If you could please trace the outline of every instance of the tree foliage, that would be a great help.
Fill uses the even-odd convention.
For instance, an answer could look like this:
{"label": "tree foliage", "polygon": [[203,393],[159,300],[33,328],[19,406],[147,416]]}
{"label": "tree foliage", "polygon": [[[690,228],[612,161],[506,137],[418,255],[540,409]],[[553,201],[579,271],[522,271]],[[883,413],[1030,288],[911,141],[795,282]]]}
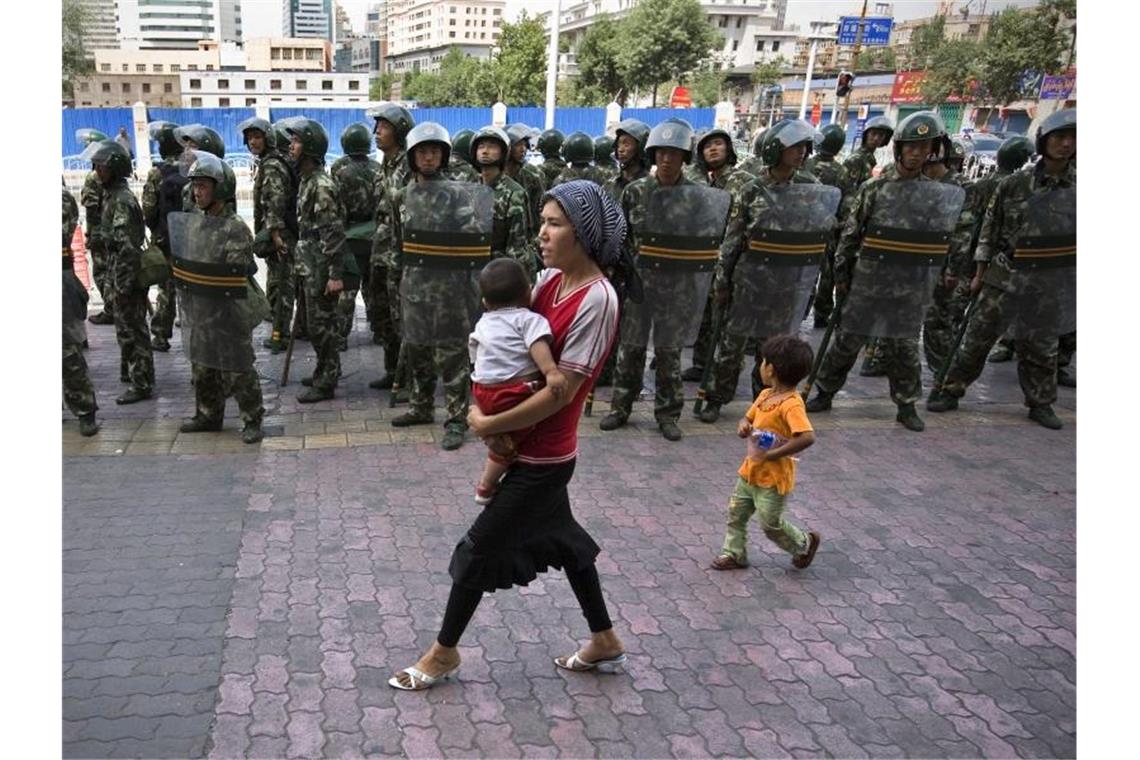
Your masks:
{"label": "tree foliage", "polygon": [[727,76],[725,71],[714,65],[709,66],[703,66],[691,75],[689,88],[694,106],[701,107],[706,107],[714,105],[722,99]]}
{"label": "tree foliage", "polygon": [[61,94],[65,100],[74,100],[74,85],[77,79],[93,70],[93,63],[87,57],[83,41],[83,31],[88,19],[88,12],[79,0],[62,0],[62,71]]}
{"label": "tree foliage", "polygon": [[1076,11],[1075,0],[1045,0],[1037,6],[1027,10],[1007,9],[994,16],[982,46],[979,77],[985,99],[993,103],[1006,104],[1021,98],[1024,73],[1056,74],[1069,64],[1075,30],[1062,28],[1062,21],[1075,19]]}
{"label": "tree foliage", "polygon": [[888,47],[869,47],[860,51],[856,61],[856,69],[860,71],[898,71],[898,59],[895,49]]}
{"label": "tree foliage", "polygon": [[504,23],[499,40],[500,53],[492,64],[493,76],[499,90],[499,99],[508,104],[541,104],[545,99],[547,47],[544,25],[537,17],[529,17],[525,9],[516,23]]}
{"label": "tree foliage", "polygon": [[770,61],[756,65],[750,76],[751,83],[762,87],[773,85],[780,81],[784,69],[788,64],[787,60],[782,56],[778,57]]}
{"label": "tree foliage", "polygon": [[653,89],[653,106],[656,106],[657,86],[670,80],[681,80],[714,50],[723,45],[723,39],[708,22],[706,15],[697,0],[643,0],[629,13],[624,22],[623,45],[619,59],[628,87]]}
{"label": "tree foliage", "polygon": [[623,45],[622,38],[623,25],[613,20],[608,14],[601,14],[594,21],[587,31],[576,52],[576,60],[579,72],[577,89],[582,92],[596,93],[600,92],[624,105],[626,93],[624,72],[619,59]]}
{"label": "tree foliage", "polygon": [[395,72],[383,72],[370,81],[369,99],[375,101],[384,101],[390,99],[392,86],[399,77]]}
{"label": "tree foliage", "polygon": [[418,101],[427,106],[485,106],[494,102],[498,96],[499,89],[495,79],[493,62],[465,56],[459,49],[452,47],[442,59],[439,72],[411,72],[405,76],[403,90],[405,98]]}

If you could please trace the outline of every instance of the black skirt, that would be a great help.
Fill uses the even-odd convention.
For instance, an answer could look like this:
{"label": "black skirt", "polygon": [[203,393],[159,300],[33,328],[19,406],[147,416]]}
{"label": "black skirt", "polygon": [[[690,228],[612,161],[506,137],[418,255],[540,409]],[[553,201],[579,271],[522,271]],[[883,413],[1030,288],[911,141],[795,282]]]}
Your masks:
{"label": "black skirt", "polygon": [[551,567],[573,571],[586,568],[593,564],[600,550],[597,544],[575,520],[571,512],[567,488],[575,467],[573,460],[564,464],[543,466],[516,464],[508,471],[491,503],[487,505],[454,550],[448,571],[457,585],[489,592],[517,585],[524,586]]}

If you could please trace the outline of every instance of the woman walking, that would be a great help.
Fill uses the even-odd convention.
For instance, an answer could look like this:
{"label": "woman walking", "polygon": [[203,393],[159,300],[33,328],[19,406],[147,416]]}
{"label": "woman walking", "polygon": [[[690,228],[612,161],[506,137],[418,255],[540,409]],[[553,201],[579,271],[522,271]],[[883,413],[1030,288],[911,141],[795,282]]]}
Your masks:
{"label": "woman walking", "polygon": [[593,386],[612,347],[618,324],[618,289],[625,290],[637,273],[620,252],[627,225],[617,204],[590,181],[570,181],[544,194],[539,239],[545,269],[540,273],[533,292],[532,309],[549,320],[553,337],[552,354],[569,384],[559,399],[545,388],[511,409],[488,417],[472,406],[467,422],[480,438],[536,425],[535,431],[520,447],[518,459],[504,477],[497,492],[453,551],[449,569],[453,582],[438,638],[415,664],[396,673],[388,682],[395,688],[417,691],[429,688],[457,671],[460,661],[457,646],[484,593],[527,584],[550,567],[563,568],[590,627],[591,637],[576,653],[554,659],[556,666],[574,671],[619,669],[625,662],[624,646],[612,628],[595,565],[599,547],[572,515],[567,490],[577,457],[577,426],[586,397]]}

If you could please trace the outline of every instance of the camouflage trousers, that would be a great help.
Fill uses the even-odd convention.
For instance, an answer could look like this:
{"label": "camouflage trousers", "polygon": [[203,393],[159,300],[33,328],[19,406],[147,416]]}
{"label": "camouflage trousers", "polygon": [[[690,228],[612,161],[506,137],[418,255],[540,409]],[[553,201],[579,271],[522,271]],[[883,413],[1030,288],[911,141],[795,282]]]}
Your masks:
{"label": "camouflage trousers", "polygon": [[834,242],[829,244],[824,257],[821,261],[820,270],[813,301],[813,313],[816,321],[827,321],[835,307],[834,288],[834,264],[835,246]]}
{"label": "camouflage trousers", "polygon": [[[921,365],[917,338],[875,338],[876,351],[888,378],[891,398],[898,406],[913,404],[922,396]],[[838,328],[823,360],[815,383],[820,391],[833,394],[842,388],[864,345],[871,339],[867,336],[850,333]]]}
{"label": "camouflage trousers", "polygon": [[82,416],[96,412],[97,408],[94,390],[89,378],[86,361],[80,346],[76,344],[70,344],[64,343],[62,351],[62,368],[64,401],[70,411],[77,416]]}
{"label": "camouflage trousers", "polygon": [[[693,350],[692,364],[696,367],[704,367],[714,340],[713,334],[713,314],[716,307],[711,288],[710,293],[706,301]],[[721,311],[721,319],[723,320],[724,307],[719,307]]]}
{"label": "camouflage trousers", "polygon": [[969,281],[960,280],[954,288],[948,288],[940,279],[933,291],[933,300],[924,318],[922,336],[924,352],[928,368],[935,373],[939,372],[953,346],[953,342],[970,301]]}
{"label": "camouflage trousers", "polygon": [[399,325],[399,312],[400,306],[397,282],[390,280],[390,270],[386,265],[372,264],[369,285],[371,293],[371,302],[369,307],[372,313],[369,318],[374,333],[380,336],[383,342],[384,356],[384,368],[387,373],[395,372],[401,344]]}
{"label": "camouflage trousers", "polygon": [[[292,256],[282,261],[272,254],[265,260],[267,267],[266,294],[273,315],[272,335],[285,338],[291,333],[295,302],[301,299],[302,294],[296,292]],[[296,305],[302,311],[298,316],[301,326],[307,325],[304,303]]]}
{"label": "camouflage trousers", "polygon": [[[152,336],[169,341],[173,334],[173,326],[176,314],[176,292],[175,281],[173,277],[168,277],[166,281],[158,285],[154,313],[151,318],[150,329]],[[166,255],[168,263],[172,263],[172,258],[170,254],[168,244],[161,242],[160,247]]]}
{"label": "camouflage trousers", "polygon": [[340,336],[346,338],[353,328],[355,317],[356,298],[358,293],[362,294],[364,301],[366,318],[371,326],[372,320],[372,310],[370,306],[372,295],[370,286],[371,274],[367,256],[356,255],[356,259],[361,279],[360,287],[351,291],[346,291],[345,298],[341,299],[340,308],[342,319]]}
{"label": "camouflage trousers", "polygon": [[[654,415],[658,422],[678,420],[684,405],[684,396],[681,375],[681,349],[677,347],[660,348],[655,347],[656,362]],[[611,412],[627,417],[631,414],[633,404],[642,390],[647,350],[647,346],[622,343],[618,348],[611,406]]]}
{"label": "camouflage trousers", "polygon": [[1077,333],[1074,331],[1059,337],[1058,344],[1058,367],[1066,367],[1070,365],[1077,349]]}
{"label": "camouflage trousers", "polygon": [[317,360],[313,375],[313,388],[320,390],[334,390],[341,374],[341,366],[339,349],[340,329],[342,317],[338,307],[341,295],[316,294],[310,291],[305,293],[308,309],[308,328],[310,340],[316,354]]}
{"label": "camouflage trousers", "polygon": [[102,245],[89,246],[92,258],[92,278],[104,304],[103,311],[110,316],[115,313],[114,306],[114,292],[111,274],[111,256]]}
{"label": "camouflage trousers", "polygon": [[416,414],[431,415],[434,409],[434,398],[437,376],[442,375],[447,416],[444,425],[467,427],[466,419],[470,402],[470,380],[471,370],[468,347],[465,343],[429,346],[404,342],[406,369],[411,378],[410,403],[411,411]]}
{"label": "camouflage trousers", "polygon": [[116,338],[121,351],[121,369],[125,369],[126,374],[132,387],[145,391],[152,390],[155,380],[153,356],[147,322],[148,290],[133,288],[125,293],[117,293],[114,298]]}
{"label": "camouflage trousers", "polygon": [[[991,285],[983,285],[967,328],[962,344],[951,365],[941,390],[958,399],[963,396],[968,386],[980,376],[984,368],[989,351],[1009,326],[1013,316],[1005,306],[1005,291]],[[1013,345],[1018,361],[1018,377],[1027,407],[1051,405],[1056,399],[1056,378],[1058,362],[1058,338],[1053,336],[1014,340]]]}
{"label": "camouflage trousers", "polygon": [[253,367],[240,371],[225,371],[208,367],[192,362],[192,379],[195,395],[196,412],[203,417],[212,420],[220,420],[224,417],[226,398],[232,396],[238,404],[240,417],[245,423],[262,421],[265,411],[262,402],[262,395],[259,376]]}
{"label": "camouflage trousers", "polygon": [[745,355],[751,346],[754,355],[754,363],[752,371],[753,385],[760,385],[759,367],[762,357],[760,349],[766,339],[762,337],[754,340],[749,336],[723,330],[718,343],[716,359],[709,387],[705,388],[707,398],[711,403],[726,404],[733,400],[740,374],[743,368]]}

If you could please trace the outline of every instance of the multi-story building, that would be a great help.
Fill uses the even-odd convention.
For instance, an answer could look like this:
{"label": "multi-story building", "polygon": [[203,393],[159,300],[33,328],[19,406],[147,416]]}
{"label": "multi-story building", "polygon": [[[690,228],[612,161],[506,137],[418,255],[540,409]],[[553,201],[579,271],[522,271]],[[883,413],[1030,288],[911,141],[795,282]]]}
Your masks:
{"label": "multi-story building", "polygon": [[386,19],[388,46],[386,57],[386,70],[396,72],[419,71],[437,71],[441,60],[451,47],[455,47],[469,57],[487,58],[497,44],[503,21],[505,0],[389,0]]}
{"label": "multi-story building", "polygon": [[387,0],[371,4],[367,11],[365,32],[366,36],[377,38],[386,38],[387,34]]}
{"label": "multi-story building", "polygon": [[240,0],[167,0],[160,3],[153,0],[117,0],[117,26],[120,49],[196,49],[200,40],[213,40],[219,43],[241,43]]}
{"label": "multi-story building", "polygon": [[332,70],[332,45],[327,39],[305,38],[257,38],[247,42],[244,47],[245,51],[246,69],[252,71],[299,71],[326,72]]}
{"label": "multi-story building", "polygon": [[[944,15],[944,36],[946,40],[966,40],[980,42],[988,30],[993,16],[966,12],[952,12]],[[938,15],[898,22],[892,28],[889,44],[896,54],[899,70],[905,70],[911,66],[910,56],[913,36],[918,29],[935,21]]]}
{"label": "multi-story building", "polygon": [[349,72],[360,73],[368,73],[373,70],[373,61],[372,50],[374,41],[360,36],[340,41],[334,57],[335,63],[335,71],[343,73]]}
{"label": "multi-story building", "polygon": [[853,47],[837,45],[838,24],[836,21],[811,21],[809,35],[799,37],[796,41],[794,53],[790,60],[794,68],[806,68],[809,61],[813,39],[817,41],[816,57],[814,67],[817,72],[835,71],[851,68]]}
{"label": "multi-story building", "polygon": [[128,107],[139,101],[158,107],[178,107],[182,105],[179,77],[178,73],[140,73],[104,72],[98,71],[77,80],[74,89],[74,103],[76,107]]}
{"label": "multi-story building", "polygon": [[282,36],[296,38],[318,38],[328,40],[334,39],[334,14],[331,0],[283,0],[282,19]]}
{"label": "multi-story building", "polygon": [[179,75],[181,92],[181,106],[188,107],[314,106],[321,107],[333,107],[364,103],[368,100],[369,78],[367,74],[321,72],[246,71],[242,72],[183,72]]}
{"label": "multi-story building", "polygon": [[203,40],[199,42],[197,49],[177,50],[134,49],[118,50],[96,50],[94,58],[95,72],[106,74],[158,74],[177,73],[183,70],[218,70],[223,69],[221,51],[221,46],[212,41]]}
{"label": "multi-story building", "polygon": [[87,57],[92,58],[95,50],[104,49],[115,49],[119,47],[117,24],[116,4],[115,0],[81,0],[80,4],[84,12],[82,36],[84,49]]}

